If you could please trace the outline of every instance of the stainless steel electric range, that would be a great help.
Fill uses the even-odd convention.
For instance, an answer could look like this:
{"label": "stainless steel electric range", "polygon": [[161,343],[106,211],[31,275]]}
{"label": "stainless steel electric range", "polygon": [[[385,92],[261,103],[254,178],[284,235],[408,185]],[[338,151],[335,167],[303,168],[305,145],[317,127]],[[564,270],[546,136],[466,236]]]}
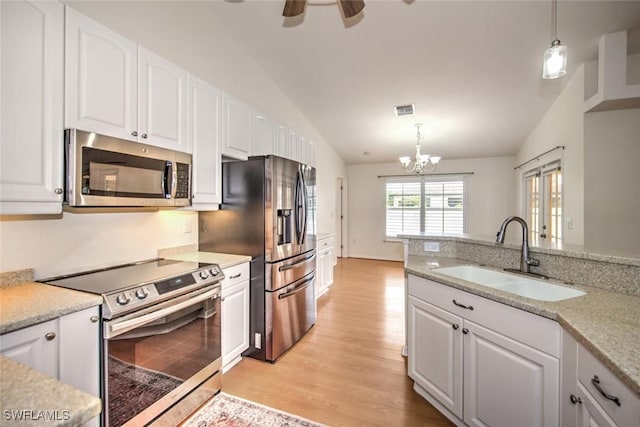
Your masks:
{"label": "stainless steel electric range", "polygon": [[103,424],[107,426],[144,425],[151,423],[188,395],[198,395],[202,403],[220,390],[221,378],[220,281],[225,278],[219,265],[157,259],[48,279],[46,283],[76,290],[102,295],[102,396],[104,404]]}

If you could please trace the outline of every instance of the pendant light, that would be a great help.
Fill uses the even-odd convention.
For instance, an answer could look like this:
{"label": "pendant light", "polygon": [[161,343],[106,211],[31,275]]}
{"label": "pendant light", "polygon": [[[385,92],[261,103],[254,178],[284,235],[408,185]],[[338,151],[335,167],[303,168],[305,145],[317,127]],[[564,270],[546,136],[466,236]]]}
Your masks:
{"label": "pendant light", "polygon": [[543,73],[542,77],[545,79],[553,79],[558,78],[566,74],[567,56],[567,47],[562,45],[560,41],[557,37],[557,0],[552,0],[552,16],[553,36],[553,40],[550,47],[546,50],[544,54]]}

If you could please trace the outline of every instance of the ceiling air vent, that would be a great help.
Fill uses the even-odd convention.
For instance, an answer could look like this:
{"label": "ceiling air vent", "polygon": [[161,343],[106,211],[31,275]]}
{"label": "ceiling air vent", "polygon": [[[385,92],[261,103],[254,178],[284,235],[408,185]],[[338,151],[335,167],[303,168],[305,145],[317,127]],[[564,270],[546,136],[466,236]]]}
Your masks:
{"label": "ceiling air vent", "polygon": [[407,104],[409,105],[405,105],[395,106],[395,112],[396,116],[400,116],[413,115],[414,113],[414,104]]}

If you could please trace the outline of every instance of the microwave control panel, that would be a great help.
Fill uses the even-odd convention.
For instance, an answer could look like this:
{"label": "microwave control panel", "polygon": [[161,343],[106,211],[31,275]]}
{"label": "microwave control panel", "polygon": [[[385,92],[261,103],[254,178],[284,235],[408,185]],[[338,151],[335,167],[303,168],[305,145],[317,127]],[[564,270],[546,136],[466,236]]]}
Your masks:
{"label": "microwave control panel", "polygon": [[175,198],[184,198],[188,199],[190,192],[189,186],[190,168],[189,164],[180,163],[176,163],[177,180],[176,187],[176,193]]}

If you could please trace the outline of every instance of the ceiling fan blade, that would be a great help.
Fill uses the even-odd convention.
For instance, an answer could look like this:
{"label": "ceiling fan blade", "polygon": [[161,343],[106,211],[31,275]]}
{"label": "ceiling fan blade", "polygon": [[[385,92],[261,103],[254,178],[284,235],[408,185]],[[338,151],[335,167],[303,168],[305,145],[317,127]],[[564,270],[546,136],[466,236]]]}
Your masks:
{"label": "ceiling fan blade", "polygon": [[364,0],[340,0],[345,18],[350,18],[356,15],[362,11],[365,6]]}
{"label": "ceiling fan blade", "polygon": [[283,16],[288,17],[294,17],[300,15],[304,12],[306,0],[286,0],[283,12]]}

